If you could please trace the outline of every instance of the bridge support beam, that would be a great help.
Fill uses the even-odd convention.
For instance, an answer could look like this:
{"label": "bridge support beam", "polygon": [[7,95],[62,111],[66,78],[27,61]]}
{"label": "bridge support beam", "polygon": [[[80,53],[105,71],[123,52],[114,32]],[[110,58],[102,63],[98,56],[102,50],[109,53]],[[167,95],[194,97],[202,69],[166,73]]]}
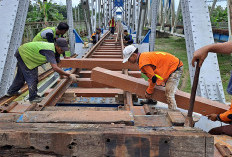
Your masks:
{"label": "bridge support beam", "polygon": [[11,84],[14,78],[16,65],[16,59],[14,55],[17,49],[20,45],[21,43],[24,30],[25,23],[29,4],[29,0],[23,0],[25,1],[17,0],[1,0],[0,4],[0,23],[3,23],[0,27],[0,35],[1,33],[0,39],[1,43],[0,48],[1,55],[0,60],[0,97],[1,97],[6,94],[6,92]]}
{"label": "bridge support beam", "polygon": [[137,32],[136,37],[137,39],[137,43],[139,43],[141,39],[142,31],[143,31],[145,18],[147,6],[147,0],[142,0],[140,4],[140,9],[139,18]]}
{"label": "bridge support beam", "polygon": [[90,37],[92,33],[93,32],[92,27],[90,16],[89,8],[89,4],[88,0],[81,0],[83,9],[84,11],[84,16],[87,29],[88,33],[88,37]]}
{"label": "bridge support beam", "polygon": [[[182,11],[184,26],[185,38],[188,57],[189,68],[191,81],[192,84],[195,72],[195,68],[191,66],[191,61],[193,57],[193,53],[198,49],[209,44],[213,44],[214,42],[213,34],[212,32],[210,19],[209,15],[208,6],[205,1],[199,0],[190,1],[188,0],[181,0]],[[209,54],[204,63],[201,69],[198,88],[197,91],[197,95],[213,100],[218,101],[225,103],[225,98],[218,64],[217,55],[214,53],[209,53]]]}
{"label": "bridge support beam", "polygon": [[157,19],[156,16],[157,18],[158,5],[160,0],[154,0],[152,1],[151,10],[151,18],[152,16],[151,21],[151,31],[149,43],[150,46],[149,47],[150,51],[154,51],[155,50],[155,46],[156,30]]}
{"label": "bridge support beam", "polygon": [[75,37],[73,31],[74,27],[73,20],[73,11],[72,4],[72,0],[66,0],[67,12],[67,19],[69,27],[69,42],[71,55],[73,55],[75,52]]}

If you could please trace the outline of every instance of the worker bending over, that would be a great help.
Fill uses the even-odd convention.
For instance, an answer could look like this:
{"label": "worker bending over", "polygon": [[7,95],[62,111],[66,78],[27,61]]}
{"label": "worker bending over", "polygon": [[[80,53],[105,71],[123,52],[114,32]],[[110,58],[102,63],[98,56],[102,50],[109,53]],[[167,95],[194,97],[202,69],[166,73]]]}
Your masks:
{"label": "worker bending over", "polygon": [[98,28],[97,27],[96,32],[94,32],[91,36],[91,40],[93,44],[95,44],[100,40],[101,30],[102,29]]}
{"label": "worker bending over", "polygon": [[166,99],[168,104],[168,108],[174,110],[178,107],[177,106],[175,99],[175,92],[176,92],[179,81],[183,72],[183,63],[176,57],[168,53],[164,52],[148,52],[140,53],[138,52],[138,48],[136,48],[132,45],[128,45],[123,51],[123,59],[124,57],[123,63],[127,62],[128,61],[133,64],[138,64],[141,71],[143,73],[148,77],[149,86],[146,90],[145,95],[145,97],[150,100],[153,93],[155,85],[164,86],[166,86],[165,91]]}
{"label": "worker bending over", "polygon": [[59,55],[57,55],[69,50],[67,41],[63,38],[58,38],[55,43],[41,42],[31,42],[21,45],[18,49],[15,54],[15,56],[17,59],[17,65],[18,67],[16,76],[13,82],[8,91],[6,96],[11,96],[18,95],[22,94],[18,91],[24,86],[25,80],[28,85],[29,93],[29,101],[32,102],[37,102],[37,103],[42,101],[42,98],[37,95],[38,73],[38,66],[39,66],[47,62],[51,64],[52,69],[62,75],[66,76],[70,78],[74,81],[76,81],[76,79],[77,75],[71,74],[62,70],[62,69],[58,67],[57,63],[61,60],[59,60]]}
{"label": "worker bending over", "polygon": [[[195,61],[198,60],[199,60],[199,66],[201,67],[203,63],[209,52],[211,52],[223,54],[231,54],[232,52],[232,42],[224,42],[226,43],[221,43],[213,44],[205,46],[194,52],[194,55],[192,61],[192,66],[195,66]],[[232,99],[231,102],[231,106],[229,110],[223,113],[219,114],[212,114],[208,115],[208,118],[213,121],[220,121],[225,123],[232,124]],[[218,127],[210,130],[209,133],[217,135],[222,134],[224,134],[232,136],[232,125],[225,125],[227,126]],[[230,81],[227,88],[227,92],[232,95],[232,70],[231,72],[231,76]]]}
{"label": "worker bending over", "polygon": [[132,35],[127,32],[129,31],[125,30],[124,31],[124,41],[125,39],[124,44],[126,46],[133,44],[134,41]]}
{"label": "worker bending over", "polygon": [[112,17],[112,18],[109,22],[109,23],[111,34],[114,34],[115,30],[116,23],[115,22],[114,17]]}

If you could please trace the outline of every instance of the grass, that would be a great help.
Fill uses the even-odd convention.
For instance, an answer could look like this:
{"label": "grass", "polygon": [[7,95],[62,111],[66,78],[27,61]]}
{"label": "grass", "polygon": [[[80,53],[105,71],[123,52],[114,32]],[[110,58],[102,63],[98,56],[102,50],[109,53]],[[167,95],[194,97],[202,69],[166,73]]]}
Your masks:
{"label": "grass", "polygon": [[[186,50],[185,39],[183,38],[172,36],[168,38],[156,38],[156,42],[155,49],[157,51],[162,51],[170,53],[174,55],[180,59],[183,62],[184,66],[184,71],[181,79],[179,85],[179,89],[186,92],[190,93],[191,91],[191,84],[189,75],[188,62],[187,54]],[[225,95],[226,99],[226,101],[230,101],[230,96],[226,91],[228,83],[230,78],[230,74],[232,58],[230,55],[226,55],[218,54],[218,59],[221,76],[222,81]]]}

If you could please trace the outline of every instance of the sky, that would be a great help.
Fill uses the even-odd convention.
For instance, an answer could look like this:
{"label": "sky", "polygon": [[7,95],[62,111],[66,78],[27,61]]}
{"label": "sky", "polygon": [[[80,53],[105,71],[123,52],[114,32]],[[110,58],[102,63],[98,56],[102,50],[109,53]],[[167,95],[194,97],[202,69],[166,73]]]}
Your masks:
{"label": "sky", "polygon": [[[65,5],[66,4],[66,0],[51,0],[54,2],[58,4]],[[73,6],[77,6],[80,2],[80,0],[72,0],[72,2]],[[222,7],[226,7],[226,1],[222,2],[217,2],[217,5],[221,5]],[[178,5],[177,5],[179,2],[179,0],[175,0],[176,7],[175,5],[176,9],[177,10]],[[210,5],[212,5],[212,3],[207,3]],[[34,1],[36,0],[31,0]]]}
{"label": "sky", "polygon": [[[58,4],[62,4],[65,5],[66,4],[66,0],[51,0],[54,2]],[[73,6],[77,6],[80,2],[80,0],[72,0],[72,2]]]}

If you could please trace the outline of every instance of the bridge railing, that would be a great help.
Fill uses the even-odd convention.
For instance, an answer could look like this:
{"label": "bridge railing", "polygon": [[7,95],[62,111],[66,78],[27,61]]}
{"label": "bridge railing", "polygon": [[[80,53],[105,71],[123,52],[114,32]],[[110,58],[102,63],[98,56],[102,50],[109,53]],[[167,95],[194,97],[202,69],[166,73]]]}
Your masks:
{"label": "bridge railing", "polygon": [[[38,32],[40,32],[43,28],[48,27],[50,27],[57,26],[61,21],[48,21],[48,22],[46,25],[45,22],[30,22],[25,24],[25,26],[23,38],[23,43],[30,42],[31,42]],[[86,35],[86,31],[85,22],[83,21],[74,21],[74,27],[79,34],[84,36]],[[63,21],[63,22],[67,22],[65,21]]]}

